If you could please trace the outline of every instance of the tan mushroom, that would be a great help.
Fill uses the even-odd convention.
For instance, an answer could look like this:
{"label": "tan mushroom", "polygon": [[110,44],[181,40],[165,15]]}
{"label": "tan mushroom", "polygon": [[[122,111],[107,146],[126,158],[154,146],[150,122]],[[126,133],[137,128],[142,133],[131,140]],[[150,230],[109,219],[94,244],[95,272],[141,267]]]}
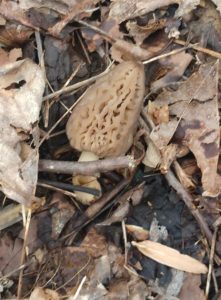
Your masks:
{"label": "tan mushroom", "polygon": [[[94,153],[100,158],[122,155],[128,151],[132,144],[134,134],[136,130],[143,99],[145,86],[144,85],[144,70],[143,65],[132,61],[126,61],[116,66],[107,74],[97,80],[93,85],[89,87],[81,100],[73,110],[72,114],[67,123],[66,132],[72,147],[80,151],[86,151]],[[76,178],[72,180],[76,183]]]}
{"label": "tan mushroom", "polygon": [[143,65],[132,61],[127,61],[116,66],[107,74],[100,78],[89,88],[79,103],[74,109],[71,116],[68,120],[66,130],[71,146],[80,151],[91,151],[99,157],[118,156],[126,153],[131,146],[133,141],[133,136],[136,129],[144,95],[144,72]]}

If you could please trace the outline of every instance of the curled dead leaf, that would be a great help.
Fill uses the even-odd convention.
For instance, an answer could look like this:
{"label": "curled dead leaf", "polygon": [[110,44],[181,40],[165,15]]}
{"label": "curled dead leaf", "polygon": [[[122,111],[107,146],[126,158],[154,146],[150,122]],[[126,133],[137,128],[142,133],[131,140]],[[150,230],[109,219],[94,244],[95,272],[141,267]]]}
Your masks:
{"label": "curled dead leaf", "polygon": [[174,249],[164,245],[152,241],[146,240],[147,241],[140,242],[138,243],[133,241],[132,244],[134,246],[143,254],[148,257],[160,263],[176,269],[181,270],[187,272],[198,274],[203,274],[207,273],[207,268],[204,264],[193,258],[187,255],[182,254],[178,251]]}
{"label": "curled dead leaf", "polygon": [[28,59],[12,62],[0,66],[0,125],[1,129],[0,136],[0,177],[1,189],[9,198],[26,205],[30,205],[33,198],[35,188],[37,180],[38,160],[38,151],[27,145],[25,157],[23,156],[25,143],[21,143],[25,136],[28,137],[30,133],[34,132],[35,128],[34,124],[36,124],[38,120],[42,101],[42,97],[45,85],[44,74],[40,67]]}

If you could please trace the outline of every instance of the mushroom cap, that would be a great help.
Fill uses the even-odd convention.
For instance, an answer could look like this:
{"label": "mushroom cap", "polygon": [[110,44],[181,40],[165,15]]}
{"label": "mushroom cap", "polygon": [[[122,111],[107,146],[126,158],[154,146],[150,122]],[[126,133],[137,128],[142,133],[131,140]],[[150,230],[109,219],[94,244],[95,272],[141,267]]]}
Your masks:
{"label": "mushroom cap", "polygon": [[127,61],[121,63],[113,68],[109,73],[100,78],[92,85],[88,89],[80,101],[73,110],[72,114],[67,123],[66,132],[72,147],[80,151],[90,151],[94,153],[99,157],[115,156],[125,154],[131,146],[133,141],[133,136],[138,124],[138,118],[141,110],[145,87],[144,84],[144,70],[143,65],[132,61]]}

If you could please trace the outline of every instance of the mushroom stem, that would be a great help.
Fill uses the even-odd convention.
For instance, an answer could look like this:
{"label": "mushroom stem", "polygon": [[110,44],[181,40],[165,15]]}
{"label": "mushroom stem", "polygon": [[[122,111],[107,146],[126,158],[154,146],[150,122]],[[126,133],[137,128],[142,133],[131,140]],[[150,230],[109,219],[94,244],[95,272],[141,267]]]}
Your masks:
{"label": "mushroom stem", "polygon": [[79,162],[65,161],[47,160],[43,159],[39,161],[39,171],[42,172],[59,173],[63,174],[82,175],[93,175],[100,172],[105,172],[123,168],[133,168],[136,166],[136,162],[132,156],[121,156],[117,157],[107,158],[106,159],[87,162]]}

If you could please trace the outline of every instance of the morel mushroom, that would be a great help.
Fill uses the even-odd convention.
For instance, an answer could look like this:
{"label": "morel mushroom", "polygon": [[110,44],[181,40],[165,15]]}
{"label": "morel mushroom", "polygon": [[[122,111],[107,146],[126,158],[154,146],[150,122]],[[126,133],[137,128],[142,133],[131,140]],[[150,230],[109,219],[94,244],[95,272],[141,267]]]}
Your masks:
{"label": "morel mushroom", "polygon": [[116,66],[107,74],[97,80],[87,91],[79,103],[74,109],[71,116],[68,121],[66,129],[67,135],[70,141],[71,146],[80,151],[88,151],[92,152],[101,158],[111,156],[116,156],[124,154],[128,151],[132,144],[133,140],[133,136],[137,127],[138,119],[142,105],[144,93],[144,70],[143,65],[132,61],[126,61]]}

